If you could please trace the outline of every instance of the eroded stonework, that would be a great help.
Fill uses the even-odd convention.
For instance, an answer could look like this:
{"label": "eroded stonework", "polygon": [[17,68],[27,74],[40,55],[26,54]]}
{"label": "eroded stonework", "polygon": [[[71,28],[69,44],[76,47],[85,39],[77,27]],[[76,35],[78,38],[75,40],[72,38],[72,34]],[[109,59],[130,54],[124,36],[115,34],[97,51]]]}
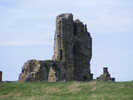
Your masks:
{"label": "eroded stonework", "polygon": [[108,69],[109,68],[105,67],[103,69],[103,73],[104,74],[100,75],[101,76],[96,79],[99,81],[113,81],[114,83],[115,79],[116,78],[112,78],[108,71]]}
{"label": "eroded stonework", "polygon": [[28,61],[24,64],[24,65],[22,69],[22,71],[19,77],[19,82],[32,81],[48,81],[49,71],[51,67],[54,71],[56,76],[56,81],[59,81],[64,79],[64,69],[61,63],[56,61],[48,60],[42,61],[34,60],[30,60]]}
{"label": "eroded stonework", "polygon": [[45,61],[43,61],[31,60],[25,63],[22,70],[22,73],[20,74],[19,81],[48,81],[49,71],[50,68],[52,68],[55,72],[56,81],[66,80],[67,81],[77,80],[78,81],[88,81],[93,79],[93,74],[91,74],[90,67],[90,62],[92,55],[92,39],[89,32],[87,30],[87,26],[83,24],[80,20],[73,20],[73,15],[68,13],[66,14],[62,14],[56,17],[56,30],[54,38],[54,51],[53,60]]}
{"label": "eroded stonework", "polygon": [[51,67],[49,71],[48,82],[56,82],[57,80],[56,81],[56,76],[55,72],[52,67]]}
{"label": "eroded stonework", "polygon": [[79,20],[78,19],[74,21],[73,19],[73,15],[71,14],[62,14],[58,16],[57,15],[56,24],[56,31],[54,41],[54,55],[53,60],[62,62],[64,66],[65,70],[65,79],[68,80],[77,80],[82,81],[91,80],[93,76],[92,75],[90,71],[90,62],[92,55],[92,39],[89,32],[87,32],[87,26],[85,25]]}

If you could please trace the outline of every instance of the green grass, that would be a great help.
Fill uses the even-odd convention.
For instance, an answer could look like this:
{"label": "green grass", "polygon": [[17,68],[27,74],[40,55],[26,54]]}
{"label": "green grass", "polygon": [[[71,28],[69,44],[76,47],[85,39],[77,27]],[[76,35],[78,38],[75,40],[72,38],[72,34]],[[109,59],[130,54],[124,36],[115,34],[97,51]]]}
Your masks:
{"label": "green grass", "polygon": [[9,83],[0,83],[0,100],[133,100],[133,82],[115,82],[117,83],[109,82],[99,82],[94,81],[90,82],[60,82],[52,83],[44,82],[26,83],[15,83],[17,82]]}

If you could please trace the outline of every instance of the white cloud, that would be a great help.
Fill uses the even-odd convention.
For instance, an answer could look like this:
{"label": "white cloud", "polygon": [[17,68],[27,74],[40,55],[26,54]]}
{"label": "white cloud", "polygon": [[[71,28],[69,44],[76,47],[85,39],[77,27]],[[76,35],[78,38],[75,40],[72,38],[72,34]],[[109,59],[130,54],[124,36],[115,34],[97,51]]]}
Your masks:
{"label": "white cloud", "polygon": [[[45,39],[46,44],[52,41],[55,27],[55,19],[58,13],[59,14],[65,12],[69,12],[74,14],[75,18],[79,18],[80,19],[88,25],[88,31],[95,33],[105,34],[112,33],[116,32],[116,33],[133,31],[130,29],[133,24],[133,17],[131,5],[132,3],[128,0],[126,2],[123,0],[112,0],[108,1],[102,0],[83,0],[85,1],[77,0],[72,1],[70,0],[65,0],[67,1],[61,0],[18,0],[13,0],[12,2],[9,0],[0,0],[0,3],[3,2],[9,3],[6,6],[1,4],[0,8],[2,12],[0,15],[0,27],[2,28],[0,31],[1,36],[0,39],[1,44],[13,44],[27,45],[26,42],[22,43],[22,42],[26,40],[27,41],[30,37],[31,41],[30,44],[41,44],[40,42],[38,43],[32,42],[35,41],[40,41],[40,40],[44,42],[43,39]],[[8,39],[9,39],[11,43],[9,43]],[[3,43],[3,39],[4,37],[4,41],[5,42]],[[13,43],[14,41],[13,40],[15,39],[15,43]],[[34,38],[39,37],[36,39]]]}
{"label": "white cloud", "polygon": [[32,41],[28,40],[30,41],[10,41],[2,42],[1,41],[0,46],[31,46],[42,45],[40,46],[45,45],[43,46],[49,45],[50,46],[52,44],[45,41]]}
{"label": "white cloud", "polygon": [[[74,18],[78,18],[82,21],[88,25],[88,29],[91,33],[95,33],[93,37],[94,51],[93,58],[95,61],[91,62],[96,64],[92,64],[93,68],[99,70],[99,66],[103,66],[105,64],[110,64],[112,69],[115,72],[119,71],[120,67],[124,69],[125,66],[127,66],[126,64],[130,64],[129,66],[132,66],[132,62],[128,60],[130,59],[128,58],[133,59],[128,55],[126,60],[124,53],[126,54],[130,51],[131,52],[133,48],[131,42],[132,44],[132,39],[133,35],[129,33],[133,33],[132,29],[133,23],[133,16],[132,12],[133,8],[133,0],[0,0],[0,46],[24,46],[47,45],[52,45],[53,47],[53,40],[55,28],[55,19],[58,14],[66,12],[69,12],[74,14]],[[120,62],[114,61],[115,60],[109,60],[114,58],[117,58],[121,60]],[[125,74],[121,72],[121,75],[125,76]],[[8,57],[7,57],[5,61],[7,63]],[[12,64],[12,59],[8,63],[11,62]],[[122,53],[123,57],[119,55],[121,55]],[[127,34],[122,34],[122,33],[126,33]],[[101,52],[101,51],[105,51],[106,52]],[[115,50],[118,49],[117,51]],[[6,52],[4,55],[5,56]],[[46,55],[48,54],[43,54]],[[102,57],[103,59],[100,58]],[[16,59],[15,62],[16,64]],[[99,72],[94,72],[97,73]]]}

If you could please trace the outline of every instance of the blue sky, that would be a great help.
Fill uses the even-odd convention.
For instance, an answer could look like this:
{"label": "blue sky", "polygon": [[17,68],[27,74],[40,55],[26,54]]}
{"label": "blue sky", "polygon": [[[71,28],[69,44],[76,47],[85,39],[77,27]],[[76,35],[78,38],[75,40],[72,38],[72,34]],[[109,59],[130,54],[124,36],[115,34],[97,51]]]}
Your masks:
{"label": "blue sky", "polygon": [[132,14],[133,8],[133,1],[131,0],[72,0],[0,0],[0,53],[0,68],[3,72],[3,80],[17,80],[24,62],[30,59],[39,59],[43,60],[47,59],[51,59],[53,54],[53,45],[54,41],[53,41],[55,30],[55,22],[56,16],[62,13],[73,13],[74,19],[78,18],[86,24],[87,24],[88,30],[91,34],[93,39],[93,56],[91,62],[91,69],[93,74],[95,78],[102,74],[102,68],[106,66],[111,74],[111,76],[115,77],[117,81],[128,81],[133,80],[133,60],[132,62],[133,56],[133,44],[132,46],[133,38],[132,40],[133,34],[133,12]]}

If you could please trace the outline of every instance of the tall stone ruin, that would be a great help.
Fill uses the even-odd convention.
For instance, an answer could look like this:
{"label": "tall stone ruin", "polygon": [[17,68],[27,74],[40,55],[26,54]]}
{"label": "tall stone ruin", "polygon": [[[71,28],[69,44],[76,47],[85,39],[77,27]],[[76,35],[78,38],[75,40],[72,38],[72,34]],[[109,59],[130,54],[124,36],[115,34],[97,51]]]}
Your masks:
{"label": "tall stone ruin", "polygon": [[87,26],[85,25],[79,20],[78,19],[74,21],[73,19],[73,15],[71,14],[62,14],[58,16],[57,15],[56,24],[56,31],[54,41],[54,55],[53,60],[58,61],[63,63],[65,70],[65,79],[68,80],[80,80],[84,81],[86,80],[90,80],[92,79],[92,75],[90,72],[90,62],[92,55],[92,39],[89,32],[87,32]]}
{"label": "tall stone ruin", "polygon": [[[91,74],[90,67],[90,62],[92,55],[92,39],[89,32],[87,30],[87,26],[83,24],[80,20],[73,20],[73,15],[68,13],[64,14],[62,14],[56,17],[56,30],[54,38],[54,52],[53,59],[48,61],[37,61],[37,65],[32,64],[33,60],[30,60],[24,64],[22,71],[22,72],[19,77],[19,81],[32,81],[30,80],[39,81],[48,81],[50,75],[49,74],[49,73],[51,66],[53,70],[54,70],[56,78],[56,81],[60,81],[64,80],[69,81],[75,80],[80,81],[88,81],[93,79],[93,74]],[[36,70],[30,70],[28,69],[38,69]]]}

